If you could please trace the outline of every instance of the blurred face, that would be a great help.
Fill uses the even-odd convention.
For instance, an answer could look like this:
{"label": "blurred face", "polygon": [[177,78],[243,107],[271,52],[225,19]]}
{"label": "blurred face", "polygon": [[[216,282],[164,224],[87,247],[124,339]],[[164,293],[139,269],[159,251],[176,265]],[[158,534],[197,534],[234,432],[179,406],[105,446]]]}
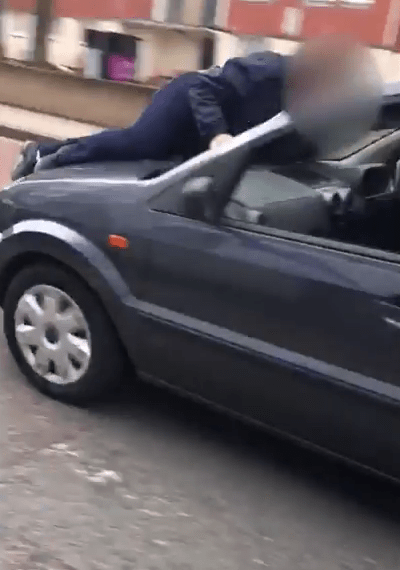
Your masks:
{"label": "blurred face", "polygon": [[343,145],[354,142],[371,128],[380,104],[381,82],[375,66],[368,50],[346,38],[331,36],[327,38],[320,38],[304,44],[298,53],[294,55],[288,70],[286,92],[286,108],[303,134],[316,138],[319,144],[330,145],[334,151],[343,139]]}
{"label": "blurred face", "polygon": [[344,45],[338,38],[331,37],[327,39],[319,39],[305,44],[293,58],[288,75],[287,99],[289,104],[294,108],[311,104],[319,106],[325,102],[341,102],[351,87],[352,79],[360,66],[363,55],[361,47],[348,41]]}

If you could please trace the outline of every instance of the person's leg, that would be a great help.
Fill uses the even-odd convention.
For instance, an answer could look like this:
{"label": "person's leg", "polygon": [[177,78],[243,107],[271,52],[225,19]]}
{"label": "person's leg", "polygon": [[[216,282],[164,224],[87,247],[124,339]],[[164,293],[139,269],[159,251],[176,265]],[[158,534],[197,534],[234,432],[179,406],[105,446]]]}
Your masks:
{"label": "person's leg", "polygon": [[32,173],[40,157],[45,157],[53,154],[60,150],[63,146],[72,144],[78,142],[79,139],[65,139],[67,140],[44,143],[39,143],[32,141],[27,141],[23,144],[22,148],[12,172],[11,177],[14,181],[26,176]]}
{"label": "person's leg", "polygon": [[37,149],[37,143],[30,141],[26,141],[22,146],[12,170],[11,175],[11,180],[15,181],[32,173],[36,163],[38,154]]}
{"label": "person's leg", "polygon": [[57,152],[61,148],[67,145],[73,144],[78,142],[80,138],[69,138],[71,139],[66,139],[59,141],[40,143],[37,144],[37,149],[39,153],[40,157],[48,156]]}
{"label": "person's leg", "polygon": [[193,140],[197,137],[197,132],[193,125],[193,120],[187,95],[187,87],[184,82],[172,82],[168,87],[156,94],[152,103],[148,106],[134,125],[125,129],[107,130],[82,139],[55,155],[55,166],[65,166],[75,164],[108,160],[135,160],[148,159],[161,160],[169,158],[172,154],[177,154],[185,148],[185,134],[189,132]]}
{"label": "person's leg", "polygon": [[[43,144],[30,149],[29,157],[25,164],[16,168],[13,174],[13,180],[31,173],[35,169],[40,170],[44,164],[46,168],[107,160],[134,160],[149,159],[160,160],[167,159],[173,155],[182,155],[186,159],[200,151],[200,144],[198,132],[194,122],[188,99],[188,93],[192,74],[173,80],[167,87],[156,93],[152,103],[148,106],[134,125],[125,129],[106,130],[96,134],[78,139],[70,139],[57,143]],[[39,153],[43,160],[36,164],[36,158]]]}

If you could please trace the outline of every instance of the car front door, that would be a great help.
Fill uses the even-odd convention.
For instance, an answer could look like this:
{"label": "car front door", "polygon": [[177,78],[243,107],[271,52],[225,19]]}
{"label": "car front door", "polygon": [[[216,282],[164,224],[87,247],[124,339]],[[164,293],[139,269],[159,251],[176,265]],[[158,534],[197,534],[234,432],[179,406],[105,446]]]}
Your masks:
{"label": "car front door", "polygon": [[[152,211],[152,249],[142,313],[141,367],[153,376],[282,431],[369,464],[376,463],[377,450],[387,447],[388,434],[399,431],[400,417],[396,410],[400,397],[400,270],[395,258],[360,248],[351,252],[341,245],[299,235],[265,229],[257,224],[225,221],[219,226],[177,215]],[[387,454],[378,457],[382,469],[392,468]]]}

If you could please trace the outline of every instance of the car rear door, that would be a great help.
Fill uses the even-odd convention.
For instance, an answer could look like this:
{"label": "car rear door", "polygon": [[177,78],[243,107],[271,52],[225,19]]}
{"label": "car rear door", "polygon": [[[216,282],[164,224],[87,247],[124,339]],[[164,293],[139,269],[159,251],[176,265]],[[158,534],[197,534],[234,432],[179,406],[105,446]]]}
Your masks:
{"label": "car rear door", "polygon": [[140,367],[148,373],[176,386],[292,435],[369,464],[378,463],[380,469],[400,468],[399,460],[392,461],[388,444],[400,430],[400,416],[397,407],[400,397],[400,272],[397,258],[360,248],[353,251],[342,245],[294,234],[266,230],[251,223],[229,223],[218,227],[177,215],[152,211],[152,249],[142,307]]}

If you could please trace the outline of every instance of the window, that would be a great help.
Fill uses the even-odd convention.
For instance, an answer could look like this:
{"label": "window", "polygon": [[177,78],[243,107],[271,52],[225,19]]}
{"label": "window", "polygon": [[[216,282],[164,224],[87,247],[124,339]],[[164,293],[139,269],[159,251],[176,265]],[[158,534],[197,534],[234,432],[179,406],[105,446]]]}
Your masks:
{"label": "window", "polygon": [[203,70],[207,70],[213,66],[214,62],[214,52],[215,54],[214,37],[207,37],[203,39],[202,46],[201,58],[200,67]]}
{"label": "window", "polygon": [[294,36],[296,37],[301,35],[301,31],[303,22],[304,15],[304,11],[300,9],[293,7],[285,7],[284,12],[281,24],[281,32],[288,36]]}
{"label": "window", "polygon": [[270,170],[263,166],[253,166],[248,169],[234,192],[225,212],[227,218],[238,221],[290,232],[313,236],[329,236],[330,226],[328,211],[325,202],[313,187],[321,181],[321,186],[329,184],[329,179],[324,179],[304,165],[285,168],[281,170]]}
{"label": "window", "polygon": [[20,38],[29,38],[30,26],[29,27],[30,22],[24,13],[15,13],[11,15],[11,37]]}
{"label": "window", "polygon": [[48,37],[49,41],[53,42],[58,40],[62,33],[62,24],[61,19],[57,18],[59,19],[53,19],[51,25],[50,32]]}
{"label": "window", "polygon": [[375,0],[305,0],[307,5],[316,6],[327,6],[334,5],[338,4],[342,6],[346,6],[350,8],[362,8],[369,7],[375,4]]}
{"label": "window", "polygon": [[305,0],[305,4],[312,6],[333,6],[338,3],[338,0]]}
{"label": "window", "polygon": [[340,0],[340,4],[351,7],[368,7],[375,4],[375,0]]}
{"label": "window", "polygon": [[[248,165],[244,165],[239,152],[231,157],[237,163],[237,169],[221,169],[222,162],[217,159],[208,165],[203,164],[197,174],[193,172],[189,177],[212,177],[214,186],[214,192],[219,193],[219,183],[223,192],[229,190],[230,180],[241,173],[241,165],[246,166],[243,173],[233,189],[220,221],[223,226],[291,239],[305,240],[320,245],[344,249],[355,246],[400,254],[400,130],[389,130],[372,131],[356,148],[346,149],[330,160],[313,161],[307,144],[294,132],[292,137],[285,135],[252,152]],[[153,208],[160,211],[191,217],[203,222],[208,219],[205,204],[198,201],[195,193],[193,202],[187,201],[197,212],[190,215],[190,207],[185,212],[181,180],[153,199]]]}
{"label": "window", "polygon": [[241,39],[242,52],[244,56],[251,55],[249,54],[265,51],[267,48],[267,42],[266,38],[259,36],[248,36],[250,37],[245,37]]}
{"label": "window", "polygon": [[380,129],[372,131],[364,137],[354,144],[349,147],[342,148],[341,150],[331,154],[331,155],[324,157],[325,159],[338,161],[348,157],[362,150],[377,141],[384,138],[395,131],[395,129]]}
{"label": "window", "polygon": [[[400,233],[398,222],[400,215],[400,188],[399,181],[395,179],[396,169],[389,175],[384,167],[372,167],[359,181],[352,185],[334,174],[321,163],[299,162],[270,168],[265,165],[254,164],[247,169],[233,193],[224,213],[223,224],[262,233],[273,233],[290,237],[316,238],[344,244],[361,246],[393,253],[400,253]],[[397,161],[400,157],[400,141],[397,153]]]}
{"label": "window", "polygon": [[11,37],[18,41],[19,47],[17,54],[12,56],[23,60],[32,60],[35,45],[36,25],[36,17],[34,14],[24,13],[12,13],[10,16],[10,21],[9,28]]}
{"label": "window", "polygon": [[182,19],[182,15],[184,6],[184,0],[168,0],[168,5],[167,16],[166,21],[170,23],[181,23]]}
{"label": "window", "polygon": [[203,20],[202,24],[206,27],[212,27],[215,25],[215,21],[217,9],[217,0],[205,0],[204,6],[203,9]]}

